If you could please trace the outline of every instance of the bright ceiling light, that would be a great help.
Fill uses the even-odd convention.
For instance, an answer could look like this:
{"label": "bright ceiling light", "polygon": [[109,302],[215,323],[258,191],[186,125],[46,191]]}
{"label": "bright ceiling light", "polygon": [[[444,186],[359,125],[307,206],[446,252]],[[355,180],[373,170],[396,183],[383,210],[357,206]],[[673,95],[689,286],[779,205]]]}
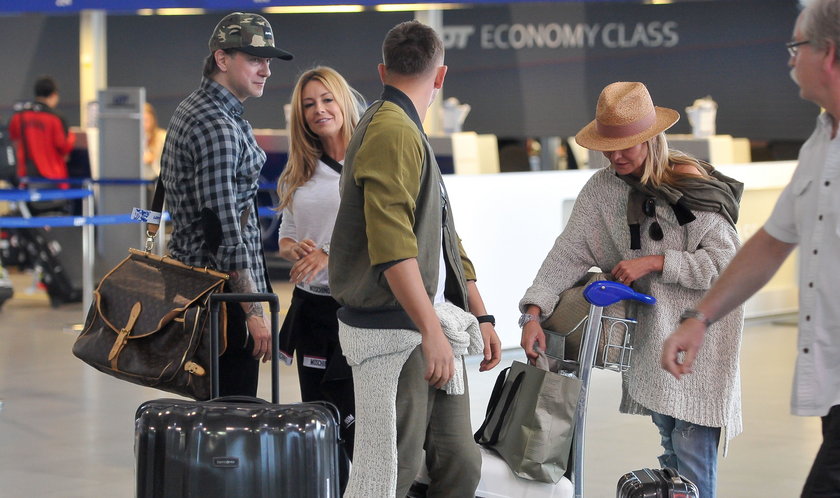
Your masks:
{"label": "bright ceiling light", "polygon": [[320,6],[315,5],[311,6],[281,6],[269,7],[262,9],[262,12],[269,14],[297,14],[320,13],[352,13],[364,11],[364,6],[360,5],[322,5]]}
{"label": "bright ceiling light", "polygon": [[374,6],[374,10],[381,12],[423,11],[432,10],[448,10],[464,8],[466,4],[450,3],[420,3],[410,4],[381,4]]}
{"label": "bright ceiling light", "polygon": [[158,15],[180,16],[187,15],[201,15],[206,13],[205,9],[197,8],[163,8],[159,9],[156,9],[155,13]]}

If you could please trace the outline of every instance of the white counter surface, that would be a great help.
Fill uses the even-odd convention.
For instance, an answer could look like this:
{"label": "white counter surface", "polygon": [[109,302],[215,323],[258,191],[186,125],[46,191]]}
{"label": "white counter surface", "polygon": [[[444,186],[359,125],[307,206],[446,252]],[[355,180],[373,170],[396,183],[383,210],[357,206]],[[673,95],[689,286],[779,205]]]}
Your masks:
{"label": "white counter surface", "polygon": [[[458,232],[469,255],[476,267],[479,288],[490,313],[496,317],[498,331],[505,349],[518,347],[520,339],[518,301],[530,285],[544,258],[565,225],[577,194],[595,170],[570,170],[476,175],[445,175],[445,183],[449,193]],[[778,195],[789,180],[796,165],[795,161],[717,165],[722,173],[744,182],[745,190],[741,205],[741,214],[737,227],[743,241],[752,235],[766,220]],[[751,317],[792,311],[796,309],[796,278],[794,258],[789,258],[776,277],[747,303],[747,316]]]}

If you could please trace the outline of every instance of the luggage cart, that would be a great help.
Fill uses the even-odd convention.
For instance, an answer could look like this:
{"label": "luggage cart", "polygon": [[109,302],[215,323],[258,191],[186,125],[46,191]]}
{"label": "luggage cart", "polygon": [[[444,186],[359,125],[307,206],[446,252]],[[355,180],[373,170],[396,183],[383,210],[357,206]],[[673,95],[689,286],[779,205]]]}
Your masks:
{"label": "luggage cart", "polygon": [[[482,447],[482,477],[475,495],[481,498],[552,498],[583,497],[584,469],[584,437],[589,384],[593,367],[622,372],[628,369],[632,350],[631,335],[637,320],[630,318],[619,318],[603,316],[604,307],[623,301],[631,300],[647,304],[655,304],[655,298],[635,291],[622,283],[607,281],[596,281],[587,286],[583,294],[590,306],[589,315],[577,326],[582,328],[582,338],[578,361],[565,360],[561,345],[563,335],[547,331],[547,355],[561,361],[561,367],[581,379],[581,392],[575,414],[575,428],[573,436],[571,482],[565,477],[555,484],[524,479],[515,475],[500,456],[493,451]],[[604,322],[610,323],[605,328]]]}
{"label": "luggage cart", "polygon": [[[584,472],[583,463],[585,445],[584,438],[589,386],[597,348],[599,341],[602,318],[603,308],[620,301],[631,300],[653,305],[656,301],[654,297],[636,292],[629,287],[618,282],[598,281],[589,285],[584,291],[584,297],[591,304],[586,333],[582,342],[580,361],[578,373],[582,383],[581,392],[575,416],[576,420],[572,453],[573,479],[575,490],[575,498],[583,497]],[[627,348],[630,344],[629,326],[621,345],[608,345],[604,349],[605,360],[609,352],[617,349],[622,352],[621,357],[627,359],[627,365],[618,364],[617,368],[620,372],[629,368],[629,361],[632,348]],[[604,361],[605,369],[608,362]],[[631,321],[635,325],[635,320]]]}

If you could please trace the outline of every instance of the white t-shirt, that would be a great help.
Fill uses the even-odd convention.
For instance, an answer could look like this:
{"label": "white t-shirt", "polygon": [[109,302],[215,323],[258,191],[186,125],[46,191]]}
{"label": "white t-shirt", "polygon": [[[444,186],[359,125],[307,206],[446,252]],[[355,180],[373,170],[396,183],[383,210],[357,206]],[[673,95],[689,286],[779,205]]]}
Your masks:
{"label": "white t-shirt", "polygon": [[[279,238],[290,238],[297,241],[308,239],[313,240],[319,248],[330,241],[336,218],[340,200],[339,191],[340,174],[321,160],[319,160],[312,178],[296,190],[291,204],[282,210],[282,221],[279,230]],[[303,283],[297,284],[298,288],[318,295],[330,295],[329,289],[327,268],[323,268],[309,284]]]}

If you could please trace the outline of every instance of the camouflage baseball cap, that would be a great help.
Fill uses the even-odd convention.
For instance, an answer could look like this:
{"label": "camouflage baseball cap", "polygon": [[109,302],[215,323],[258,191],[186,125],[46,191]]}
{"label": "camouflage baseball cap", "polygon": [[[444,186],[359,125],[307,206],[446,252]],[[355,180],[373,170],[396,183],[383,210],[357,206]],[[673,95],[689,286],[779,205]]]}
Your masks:
{"label": "camouflage baseball cap", "polygon": [[292,60],[294,56],[290,53],[275,47],[272,28],[266,19],[258,14],[237,12],[226,15],[217,25],[209,41],[209,47],[211,52],[221,49],[235,49],[253,56],[286,60]]}

